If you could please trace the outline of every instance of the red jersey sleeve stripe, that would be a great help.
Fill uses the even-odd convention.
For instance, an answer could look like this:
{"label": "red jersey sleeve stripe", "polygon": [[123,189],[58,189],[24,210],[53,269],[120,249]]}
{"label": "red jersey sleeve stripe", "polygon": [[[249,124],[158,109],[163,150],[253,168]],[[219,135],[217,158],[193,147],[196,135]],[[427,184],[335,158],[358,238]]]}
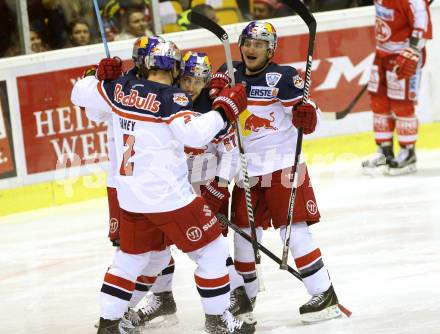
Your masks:
{"label": "red jersey sleeve stripe", "polygon": [[319,248],[316,248],[316,249],[309,253],[301,257],[295,259],[295,261],[297,268],[301,268],[310,264],[316,260],[321,257],[321,253]]}
{"label": "red jersey sleeve stripe", "polygon": [[117,286],[128,291],[134,291],[135,287],[135,283],[131,281],[121,277],[112,274],[107,272],[104,278],[104,282],[105,282],[112,285]]}
{"label": "red jersey sleeve stripe", "polygon": [[196,285],[201,288],[214,288],[223,286],[227,284],[229,284],[230,280],[229,278],[229,274],[228,274],[224,276],[223,277],[210,279],[200,277],[194,274]]}

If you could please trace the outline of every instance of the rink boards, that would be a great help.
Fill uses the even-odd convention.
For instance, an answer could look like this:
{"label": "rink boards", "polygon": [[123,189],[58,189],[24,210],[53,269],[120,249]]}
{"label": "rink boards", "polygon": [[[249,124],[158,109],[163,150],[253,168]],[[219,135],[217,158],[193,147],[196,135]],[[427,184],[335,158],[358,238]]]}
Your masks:
{"label": "rink boards", "polygon": [[[0,215],[57,204],[77,201],[105,194],[106,143],[106,125],[89,122],[81,111],[70,103],[70,92],[75,80],[81,77],[84,68],[99,61],[105,55],[101,44],[0,60]],[[372,7],[361,8],[317,14],[318,28],[312,73],[312,85],[311,94],[324,112],[338,111],[344,108],[368,80],[374,47],[374,12]],[[322,149],[331,147],[335,155],[341,147],[346,149],[340,153],[364,154],[374,149],[369,132],[371,125],[367,93],[356,106],[355,113],[340,121],[323,121],[319,133],[310,138],[327,137],[318,141],[305,144],[305,150],[311,155],[322,155]],[[290,64],[299,69],[303,69],[308,38],[306,25],[296,17],[271,20],[277,30],[279,39],[275,61],[281,64]],[[440,90],[440,69],[434,65],[440,62],[440,43],[429,42],[428,47],[428,60],[424,71],[418,115],[424,124],[440,119],[440,109],[440,96],[433,93]],[[168,34],[166,38],[175,41],[180,48],[207,52],[215,69],[224,62],[223,46],[208,31],[198,30],[189,32]],[[110,53],[125,60],[125,67],[130,67],[132,41],[110,42]],[[436,125],[427,125],[422,127],[421,139],[418,146],[423,148],[440,145],[433,134],[439,130]],[[245,24],[238,24],[225,27],[230,35],[233,59],[241,59],[235,42]],[[435,3],[432,10],[434,37],[438,34],[440,19],[440,8]],[[352,143],[350,148],[345,147],[347,142]]]}

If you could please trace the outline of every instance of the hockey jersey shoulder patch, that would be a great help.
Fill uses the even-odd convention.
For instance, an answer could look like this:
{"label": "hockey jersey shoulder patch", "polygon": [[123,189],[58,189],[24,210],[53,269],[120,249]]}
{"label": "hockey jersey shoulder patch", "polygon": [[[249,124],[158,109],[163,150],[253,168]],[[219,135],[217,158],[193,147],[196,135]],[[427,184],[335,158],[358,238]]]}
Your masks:
{"label": "hockey jersey shoulder patch", "polygon": [[190,102],[188,97],[187,97],[185,93],[173,93],[173,102],[181,106],[187,106],[189,103]]}

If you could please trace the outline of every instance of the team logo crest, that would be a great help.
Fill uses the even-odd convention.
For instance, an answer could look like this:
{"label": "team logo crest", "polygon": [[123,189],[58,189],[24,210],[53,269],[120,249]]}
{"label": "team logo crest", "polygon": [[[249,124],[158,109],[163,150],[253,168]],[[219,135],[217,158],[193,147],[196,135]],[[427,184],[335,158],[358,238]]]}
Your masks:
{"label": "team logo crest", "polygon": [[115,218],[111,218],[109,224],[109,231],[110,233],[114,233],[118,231],[119,227],[119,223],[117,219]]}
{"label": "team logo crest", "polygon": [[281,73],[271,72],[270,73],[266,73],[266,81],[268,86],[271,87],[275,87],[276,85],[279,81],[281,77]]}
{"label": "team logo crest", "polygon": [[199,241],[202,237],[202,233],[201,229],[195,226],[191,226],[193,227],[188,228],[186,232],[187,239],[191,241],[191,242],[195,242]]}
{"label": "team logo crest", "polygon": [[316,203],[312,200],[308,200],[306,204],[307,211],[312,215],[313,215],[317,214],[318,210]]}
{"label": "team logo crest", "polygon": [[295,75],[293,78],[293,83],[295,87],[299,89],[303,89],[304,87],[304,82],[300,75]]}
{"label": "team logo crest", "polygon": [[175,103],[182,106],[187,106],[189,102],[189,100],[187,96],[183,93],[174,93],[173,95],[173,99],[174,103]]}

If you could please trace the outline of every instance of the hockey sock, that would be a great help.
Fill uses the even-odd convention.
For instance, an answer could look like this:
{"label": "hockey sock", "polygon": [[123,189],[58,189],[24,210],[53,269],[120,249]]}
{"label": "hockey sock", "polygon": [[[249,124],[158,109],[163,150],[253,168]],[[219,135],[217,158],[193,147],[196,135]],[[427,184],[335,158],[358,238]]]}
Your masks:
{"label": "hockey sock", "polygon": [[163,270],[162,271],[157,278],[155,283],[151,289],[152,292],[155,293],[165,292],[172,291],[172,284],[174,273],[175,267],[175,263],[173,258],[171,256],[171,259],[167,267]]}
{"label": "hockey sock", "polygon": [[[312,235],[306,223],[303,222],[292,224],[290,244],[290,249],[294,258],[296,266],[302,278],[307,290],[310,295],[315,295],[327,291],[331,284],[329,276],[322,259],[320,250],[313,240]],[[285,227],[280,228],[280,234],[283,239],[285,232]]]}

